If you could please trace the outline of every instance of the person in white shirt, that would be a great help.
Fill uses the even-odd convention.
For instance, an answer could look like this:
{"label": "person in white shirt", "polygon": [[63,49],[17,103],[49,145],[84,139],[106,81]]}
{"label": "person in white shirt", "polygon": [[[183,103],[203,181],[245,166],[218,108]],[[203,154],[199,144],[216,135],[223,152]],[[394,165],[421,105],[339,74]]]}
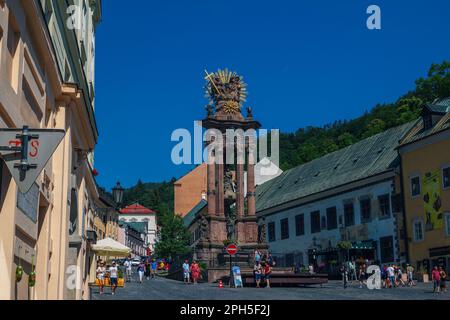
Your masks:
{"label": "person in white shirt", "polygon": [[190,266],[187,259],[185,261],[182,266],[183,272],[183,280],[185,284],[189,284],[190,282]]}
{"label": "person in white shirt", "polygon": [[126,269],[126,281],[128,282],[132,281],[131,280],[132,267],[131,262],[128,257],[124,263],[124,265]]}
{"label": "person in white shirt", "polygon": [[389,265],[389,267],[387,269],[388,276],[391,283],[391,287],[395,287],[396,286],[395,277],[395,271],[392,265]]}
{"label": "person in white shirt", "polygon": [[118,269],[115,262],[114,261],[112,265],[109,269],[110,282],[112,293],[112,295],[114,295],[118,284]]}
{"label": "person in white shirt", "polygon": [[99,265],[96,271],[97,278],[99,283],[100,290],[100,294],[103,294],[104,283],[104,279],[106,274],[106,270],[104,262],[100,261]]}

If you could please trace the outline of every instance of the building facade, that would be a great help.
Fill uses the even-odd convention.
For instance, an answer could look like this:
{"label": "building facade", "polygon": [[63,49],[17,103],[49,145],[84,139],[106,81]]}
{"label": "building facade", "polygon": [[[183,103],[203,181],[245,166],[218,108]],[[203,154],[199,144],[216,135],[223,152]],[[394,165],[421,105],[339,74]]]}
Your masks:
{"label": "building facade", "polygon": [[403,139],[399,148],[399,153],[401,158],[402,180],[404,187],[404,199],[409,258],[416,270],[429,271],[434,265],[443,266],[450,271],[450,98],[436,101],[423,107],[422,116],[408,135]]}
{"label": "building facade", "polygon": [[[86,236],[87,227],[93,214],[92,202],[98,195],[94,181],[92,156],[98,135],[94,114],[94,59],[95,27],[101,17],[101,1],[83,1],[79,3],[86,10],[80,28],[71,30],[66,27],[71,1],[41,0],[22,1],[10,0],[0,0],[0,128],[20,128],[27,124],[30,128],[51,129],[64,129],[66,133],[64,138],[31,189],[25,195],[19,192],[15,183],[5,165],[1,165],[0,206],[0,279],[0,299],[77,299],[88,298],[89,293],[88,286],[91,259],[90,242]],[[29,275],[34,271],[36,275],[36,285],[29,287],[28,282]],[[16,271],[19,267],[24,269],[24,275],[20,281],[16,281]],[[89,44],[87,48],[82,49],[84,44]]]}
{"label": "building facade", "polygon": [[128,206],[120,210],[119,221],[128,223],[143,222],[147,223],[146,231],[146,235],[144,241],[145,246],[154,252],[154,248],[157,236],[157,229],[156,212],[143,206],[136,203]]}
{"label": "building facade", "polygon": [[195,207],[202,199],[206,199],[207,181],[207,168],[205,163],[203,163],[178,180],[174,184],[174,213],[182,217],[183,217]]}
{"label": "building facade", "polygon": [[[398,202],[401,192],[398,171],[399,162],[396,149],[398,142],[411,127],[411,123],[389,130],[285,172],[278,177],[257,187],[257,213],[261,232],[269,244],[269,249],[278,260],[280,266],[306,265],[313,264],[318,268],[323,267],[328,272],[336,271],[338,263],[348,259],[377,261],[381,263],[405,262],[406,257],[400,240],[402,215]],[[344,251],[340,249],[343,242],[351,243],[351,249]]]}
{"label": "building facade", "polygon": [[120,228],[123,230],[124,240],[124,245],[130,248],[132,257],[140,257],[149,255],[148,248],[146,241],[148,232],[148,226],[147,222],[128,222],[120,221],[119,224]]}

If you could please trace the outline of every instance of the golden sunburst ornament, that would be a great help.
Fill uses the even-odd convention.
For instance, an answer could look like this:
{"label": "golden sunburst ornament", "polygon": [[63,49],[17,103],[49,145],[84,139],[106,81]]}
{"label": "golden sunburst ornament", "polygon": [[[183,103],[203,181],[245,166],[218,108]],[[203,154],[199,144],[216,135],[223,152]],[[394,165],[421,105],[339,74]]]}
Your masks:
{"label": "golden sunburst ornament", "polygon": [[237,102],[232,100],[225,102],[224,108],[223,110],[227,113],[235,113],[239,111],[240,111],[240,104]]}
{"label": "golden sunburst ornament", "polygon": [[240,76],[235,72],[227,69],[223,70],[219,69],[216,73],[208,73],[205,69],[207,83],[205,87],[206,97],[209,98],[211,103],[216,103],[226,101],[227,106],[230,101],[234,101],[227,107],[229,111],[239,109],[246,100],[247,92],[246,86],[242,76]]}

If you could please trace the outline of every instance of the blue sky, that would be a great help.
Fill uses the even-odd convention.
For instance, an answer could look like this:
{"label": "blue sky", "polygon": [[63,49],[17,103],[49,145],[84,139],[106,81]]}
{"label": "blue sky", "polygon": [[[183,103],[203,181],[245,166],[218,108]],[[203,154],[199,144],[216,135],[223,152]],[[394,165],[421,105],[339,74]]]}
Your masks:
{"label": "blue sky", "polygon": [[[100,136],[95,155],[95,167],[100,172],[99,183],[109,188],[119,179],[124,186],[133,186],[139,178],[146,182],[168,180],[172,177],[179,177],[189,170],[190,166],[175,166],[171,161],[171,151],[175,143],[170,141],[171,132],[178,128],[193,129],[193,121],[204,119],[207,101],[204,97],[204,69],[211,71],[226,67],[243,75],[249,91],[247,105],[252,107],[254,116],[261,122],[264,128],[278,128],[285,133],[309,125],[320,126],[334,121],[357,117],[377,103],[390,102],[414,87],[414,80],[425,75],[431,63],[450,59],[450,0],[413,1],[349,0],[336,1],[314,0],[243,1],[233,0],[180,0],[154,1],[134,0],[133,4],[116,0],[103,1],[103,20],[97,31],[96,82],[96,113]],[[381,7],[382,30],[368,30],[366,26],[366,8],[373,3]]]}

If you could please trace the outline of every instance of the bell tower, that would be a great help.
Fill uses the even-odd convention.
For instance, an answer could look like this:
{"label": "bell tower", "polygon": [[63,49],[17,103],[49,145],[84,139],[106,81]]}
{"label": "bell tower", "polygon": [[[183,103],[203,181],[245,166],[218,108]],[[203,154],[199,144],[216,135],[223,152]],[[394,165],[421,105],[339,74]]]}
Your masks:
{"label": "bell tower", "polygon": [[[206,95],[210,98],[210,102],[206,108],[208,117],[202,121],[202,125],[207,131],[212,133],[205,146],[209,149],[207,163],[207,212],[202,219],[206,232],[200,245],[196,250],[198,259],[207,262],[209,271],[217,269],[217,273],[209,272],[210,282],[216,279],[224,262],[228,261],[223,249],[227,242],[234,242],[239,246],[239,252],[235,261],[243,266],[247,267],[256,248],[267,249],[267,244],[259,242],[255,203],[256,202],[254,168],[256,160],[256,130],[261,127],[260,123],[254,120],[251,108],[247,108],[246,118],[241,111],[246,95],[246,86],[241,76],[226,70],[206,75]],[[228,269],[224,268],[226,275]]]}

